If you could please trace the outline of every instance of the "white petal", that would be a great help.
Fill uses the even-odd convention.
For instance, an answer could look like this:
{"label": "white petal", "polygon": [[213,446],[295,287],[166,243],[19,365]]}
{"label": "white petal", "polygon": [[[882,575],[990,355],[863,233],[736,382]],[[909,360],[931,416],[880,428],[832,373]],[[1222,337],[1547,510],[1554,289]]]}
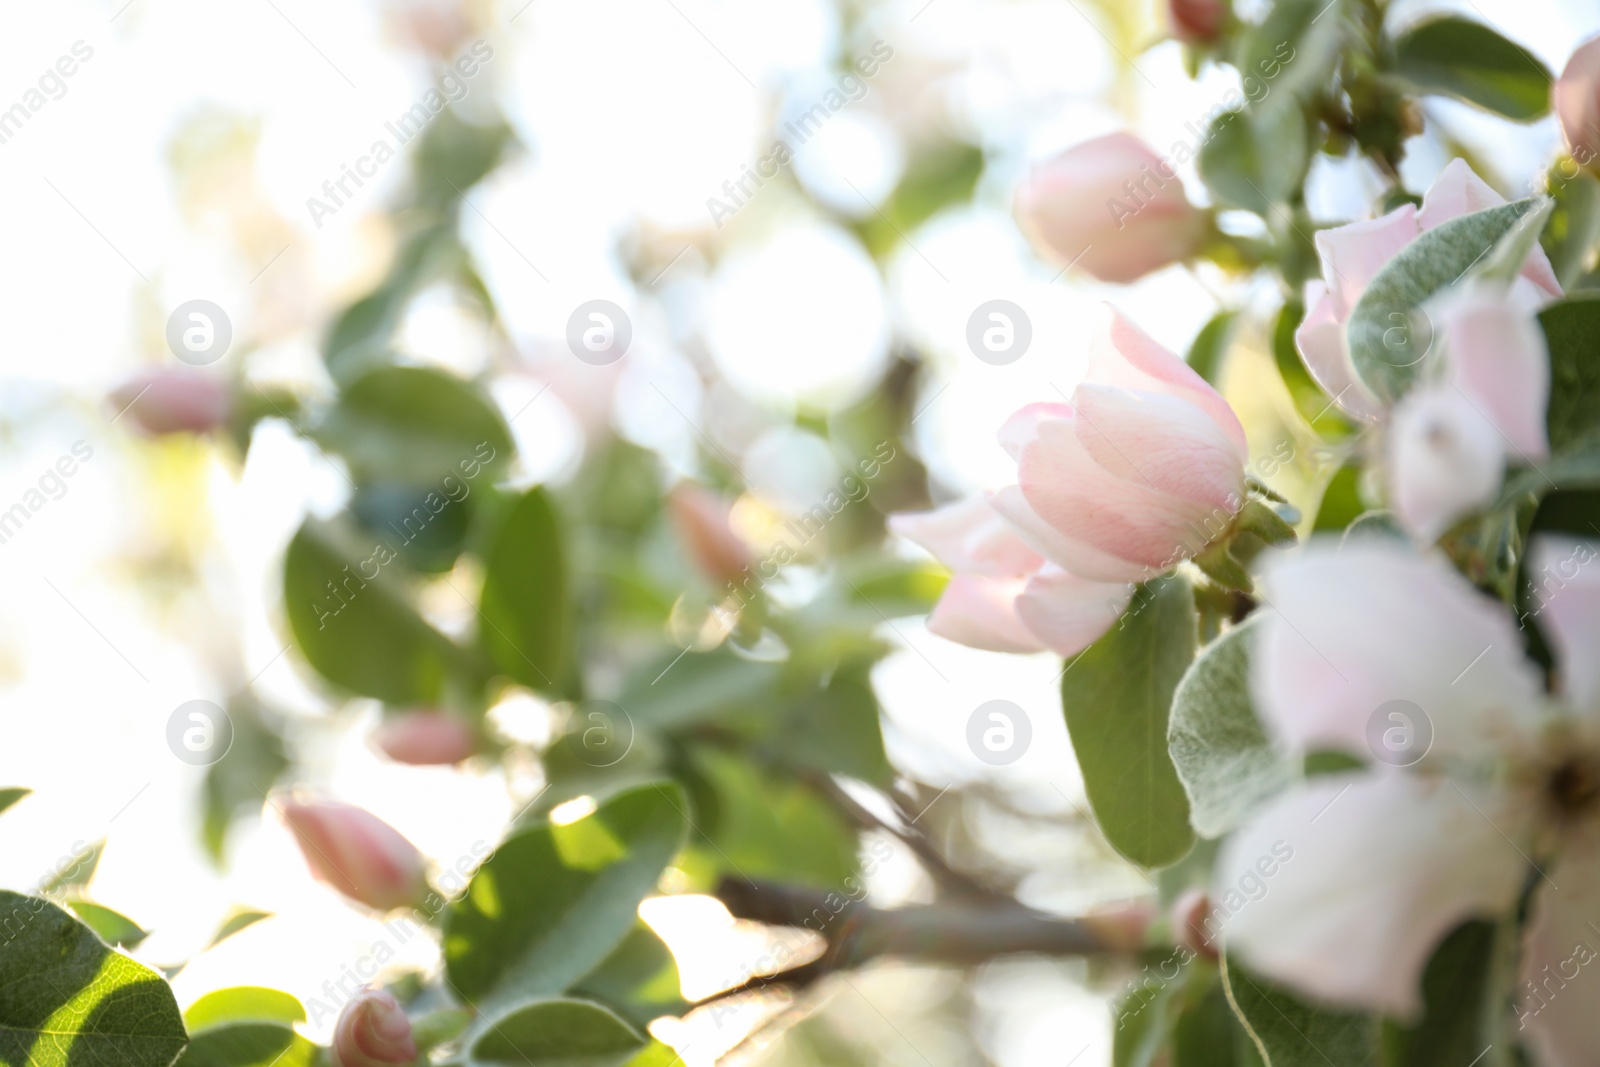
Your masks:
{"label": "white petal", "polygon": [[1600,858],[1592,853],[1563,861],[1535,889],[1530,920],[1524,936],[1519,985],[1519,1037],[1533,1045],[1543,1067],[1589,1067],[1600,1062],[1600,1026],[1596,1026],[1596,1003],[1600,982]]}
{"label": "white petal", "polygon": [[1013,527],[1023,540],[1047,559],[1064,569],[1085,578],[1103,582],[1141,581],[1157,576],[1147,565],[1112,555],[1093,546],[1061,534],[1036,513],[1023,495],[1020,486],[1012,485],[996,491],[990,495],[990,503]]}
{"label": "white petal", "polygon": [[1581,712],[1600,713],[1600,558],[1600,545],[1547,534],[1534,538],[1526,567],[1530,584],[1529,613],[1552,643],[1559,686],[1570,707]]}
{"label": "white petal", "polygon": [[1467,286],[1439,305],[1434,314],[1439,325],[1449,379],[1491,423],[1514,451],[1516,460],[1530,464],[1548,456],[1546,417],[1550,388],[1550,362],[1545,340],[1534,314],[1508,295],[1486,286]]}
{"label": "white petal", "polygon": [[[1263,621],[1252,666],[1252,686],[1257,708],[1270,728],[1286,741],[1301,748],[1332,747],[1363,755],[1383,755],[1395,763],[1394,751],[1379,753],[1368,742],[1369,725],[1376,720],[1389,727],[1392,700],[1409,701],[1425,715],[1433,752],[1475,754],[1496,750],[1500,742],[1535,730],[1541,704],[1542,680],[1526,659],[1509,611],[1476,590],[1444,563],[1421,557],[1402,545],[1375,538],[1357,539],[1340,549],[1328,542],[1315,542],[1298,555],[1275,561],[1265,576],[1266,603],[1274,609]],[[1425,724],[1416,723],[1418,739]]]}
{"label": "white petal", "polygon": [[1344,326],[1335,313],[1334,299],[1322,281],[1312,280],[1306,285],[1305,304],[1309,311],[1295,334],[1296,346],[1309,373],[1336,404],[1351,416],[1368,421],[1377,419],[1384,407],[1355,374],[1344,338]]}
{"label": "white petal", "polygon": [[983,496],[974,496],[927,512],[892,514],[887,523],[893,532],[920,545],[953,571],[966,574],[1015,577],[1033,574],[1043,565],[1043,559],[1022,541]]}
{"label": "white petal", "polygon": [[1031,631],[1053,651],[1064,657],[1074,656],[1093,643],[1116,623],[1128,605],[1134,589],[1133,583],[1109,583],[1093,582],[1051,567],[1030,580],[1016,603],[1017,612]]}
{"label": "white petal", "polygon": [[1045,646],[1022,621],[1016,610],[1016,601],[1024,586],[1022,579],[982,578],[958,574],[951,579],[928,621],[928,632],[970,647],[989,651],[1023,653],[1042,651]]}
{"label": "white petal", "polygon": [[1506,458],[1506,442],[1487,415],[1453,384],[1414,387],[1395,407],[1388,435],[1388,478],[1391,504],[1403,527],[1424,543],[1430,544],[1454,524],[1492,501],[1501,485]]}
{"label": "white petal", "polygon": [[1208,932],[1221,932],[1225,946],[1258,972],[1319,999],[1408,1017],[1420,1009],[1420,974],[1443,935],[1468,917],[1496,915],[1512,905],[1527,874],[1526,863],[1500,830],[1516,839],[1525,828],[1495,795],[1473,797],[1471,803],[1449,783],[1404,774],[1323,776],[1279,798],[1229,840],[1215,870]]}
{"label": "white petal", "polygon": [[1027,405],[1013,413],[1002,426],[997,436],[1002,447],[1013,460],[1019,459],[1023,448],[1038,436],[1040,423],[1052,420],[1072,420],[1076,414],[1069,404],[1040,402]]}
{"label": "white petal", "polygon": [[1321,260],[1324,280],[1333,298],[1334,315],[1342,322],[1347,320],[1355,304],[1370,281],[1388,261],[1419,234],[1415,206],[1407,204],[1376,219],[1361,221],[1316,232],[1313,240]]}

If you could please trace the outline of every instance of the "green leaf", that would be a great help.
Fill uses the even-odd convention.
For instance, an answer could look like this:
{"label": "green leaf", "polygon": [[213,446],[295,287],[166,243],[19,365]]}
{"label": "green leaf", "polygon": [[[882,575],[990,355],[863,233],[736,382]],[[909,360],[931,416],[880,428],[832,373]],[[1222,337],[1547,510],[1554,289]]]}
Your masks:
{"label": "green leaf", "polygon": [[1492,250],[1468,273],[1468,279],[1479,279],[1498,284],[1498,289],[1503,292],[1518,278],[1529,255],[1539,247],[1542,234],[1554,211],[1555,202],[1548,197],[1537,197],[1533,208],[1521,217],[1495,244]]}
{"label": "green leaf", "polygon": [[272,1022],[290,1025],[307,1020],[305,1010],[297,998],[285,992],[265,987],[239,986],[213,991],[197,999],[184,1013],[184,1022],[192,1033],[225,1023],[242,1022]]}
{"label": "green leaf", "polygon": [[1350,462],[1340,467],[1328,482],[1319,505],[1314,523],[1314,530],[1318,532],[1338,531],[1344,529],[1360,517],[1365,509],[1360,490],[1363,467],[1359,462]]}
{"label": "green leaf", "polygon": [[503,468],[514,452],[510,432],[498,411],[470,382],[433,368],[391,366],[372,369],[350,382],[314,434],[320,444],[345,456],[356,481],[428,487],[447,500],[455,483]]}
{"label": "green leaf", "polygon": [[33,792],[30,788],[19,787],[0,788],[0,812],[3,812]]}
{"label": "green leaf", "polygon": [[1223,358],[1227,353],[1237,315],[1236,311],[1222,311],[1211,318],[1201,329],[1191,344],[1186,359],[1189,365],[1208,382],[1214,386],[1218,384],[1220,374],[1223,368]]}
{"label": "green leaf", "polygon": [[1394,42],[1396,71],[1420,93],[1448,95],[1518,121],[1532,121],[1549,111],[1552,75],[1536,57],[1484,24],[1452,15],[1427,19],[1400,33]]}
{"label": "green leaf", "polygon": [[[1263,102],[1273,95],[1288,96],[1303,103],[1311,103],[1327,91],[1346,45],[1349,20],[1346,0],[1276,0],[1261,23],[1246,28],[1240,36],[1235,61],[1249,96]],[[1252,77],[1265,86],[1265,94],[1250,92]]]}
{"label": "green leaf", "polygon": [[646,1047],[647,1041],[624,1020],[598,1004],[576,999],[547,999],[520,1006],[495,1019],[472,1044],[469,1056],[474,1063],[502,1064],[511,1067],[621,1067]]}
{"label": "green leaf", "polygon": [[485,555],[485,576],[481,600],[479,640],[495,665],[507,675],[531,687],[553,695],[564,695],[571,679],[570,620],[572,616],[565,548],[558,519],[547,492],[536,486],[516,500],[502,522]]}
{"label": "green leaf", "polygon": [[90,845],[75,844],[71,863],[58,867],[38,884],[37,893],[42,896],[54,896],[68,890],[81,890],[89,884],[95,874],[105,846],[105,839]]}
{"label": "green leaf", "polygon": [[245,813],[259,813],[264,799],[289,764],[282,739],[267,721],[260,706],[245,692],[228,701],[227,713],[233,729],[232,743],[222,757],[207,767],[202,785],[202,841],[213,862],[220,866],[224,858],[228,832],[235,820]]}
{"label": "green leaf", "polygon": [[466,652],[427,623],[409,603],[401,576],[383,562],[394,558],[386,545],[355,542],[352,534],[337,524],[308,519],[290,542],[284,560],[284,607],[295,641],[309,663],[328,680],[354,692],[399,705],[431,703],[439,699],[448,676],[469,684],[482,680]]}
{"label": "green leaf", "polygon": [[157,973],[108,947],[91,929],[48,900],[0,891],[0,924],[7,938],[0,956],[0,1063],[45,1067],[168,1067],[188,1040],[171,988]]}
{"label": "green leaf", "polygon": [[707,723],[745,723],[758,725],[770,718],[771,710],[778,699],[782,671],[776,664],[743,658],[725,649],[702,653],[665,652],[628,677],[617,703],[627,710],[641,729],[673,730]]}
{"label": "green leaf", "polygon": [[130,919],[110,908],[83,900],[69,900],[66,906],[109,945],[126,949],[133,949],[148,936],[148,932],[142,929]]}
{"label": "green leaf", "polygon": [[1222,973],[1229,1000],[1268,1067],[1325,1067],[1330,1063],[1343,1067],[1379,1067],[1378,1020],[1371,1015],[1323,1010],[1304,1003],[1296,997],[1245,970],[1236,961],[1224,955]]}
{"label": "green leaf", "polygon": [[318,1047],[288,1026],[274,1022],[226,1022],[195,1033],[175,1067],[313,1067],[318,1051]]}
{"label": "green leaf", "polygon": [[1347,340],[1357,375],[1380,399],[1393,403],[1417,375],[1433,344],[1432,329],[1414,322],[1412,317],[1429,297],[1455,283],[1489,253],[1522,216],[1535,209],[1539,202],[1531,197],[1455,218],[1426,231],[1406,246],[1377,273],[1358,300],[1347,323]]}
{"label": "green leaf", "polygon": [[1104,835],[1115,849],[1130,860],[1145,867],[1160,867],[1179,860],[1194,844],[1187,798],[1167,750],[1168,715],[1174,689],[1195,655],[1196,615],[1189,584],[1178,578],[1163,578],[1144,584],[1114,628],[1068,665],[1060,681],[1066,722],[1091,805]]}
{"label": "green leaf", "polygon": [[1188,1003],[1172,1028],[1170,1067],[1251,1067],[1261,1062],[1254,1046],[1228,1002],[1222,982],[1214,979],[1204,984],[1204,993]]}
{"label": "green leaf", "polygon": [[1566,298],[1543,309],[1538,316],[1550,356],[1551,388],[1547,411],[1547,423],[1552,451],[1559,454],[1583,440],[1600,434],[1600,292],[1591,292]]}
{"label": "green leaf", "polygon": [[565,825],[536,825],[508,837],[475,874],[464,896],[450,905],[443,920],[444,953],[449,980],[460,995],[476,1006],[562,992],[598,966],[634,928],[638,903],[654,889],[663,870],[682,847],[688,826],[687,801],[677,784],[660,781],[618,793],[587,816]]}
{"label": "green leaf", "polygon": [[1463,924],[1443,940],[1430,959],[1422,978],[1424,1009],[1422,1017],[1408,1027],[1391,1021],[1385,1025],[1385,1063],[1397,1067],[1449,1067],[1473,1061],[1493,1039],[1491,1019],[1498,1007],[1493,986],[1493,961],[1496,944],[1496,929],[1494,923],[1475,921]]}
{"label": "green leaf", "polygon": [[271,917],[272,913],[245,908],[235,907],[219,926],[207,946],[208,949],[213,947],[257,922]]}
{"label": "green leaf", "polygon": [[637,1026],[643,1027],[658,1017],[682,1015],[689,1005],[682,997],[679,972],[672,953],[650,927],[640,920],[606,959],[570,989],[573,994],[605,1003]]}
{"label": "green leaf", "polygon": [[1219,116],[1210,127],[1197,161],[1201,176],[1219,203],[1265,215],[1286,202],[1299,188],[1311,160],[1307,121],[1298,103],[1288,96],[1268,97],[1261,104]]}
{"label": "green leaf", "polygon": [[1591,263],[1596,242],[1600,240],[1600,183],[1586,171],[1579,169],[1575,161],[1563,155],[1548,171],[1547,191],[1556,203],[1556,209],[1541,239],[1557,279],[1563,289],[1570,290]]}
{"label": "green leaf", "polygon": [[1260,623],[1255,616],[1208,644],[1188,670],[1173,695],[1169,737],[1170,755],[1189,799],[1191,822],[1196,832],[1207,839],[1221,836],[1242,823],[1256,807],[1300,777],[1299,760],[1271,744],[1253,708],[1249,686],[1250,651]]}
{"label": "green leaf", "polygon": [[827,773],[845,775],[873,784],[888,785],[894,773],[887,758],[882,737],[878,702],[870,678],[873,662],[863,661],[839,666],[820,689],[801,699],[788,715],[788,723],[774,743],[775,752],[789,765],[806,767]]}

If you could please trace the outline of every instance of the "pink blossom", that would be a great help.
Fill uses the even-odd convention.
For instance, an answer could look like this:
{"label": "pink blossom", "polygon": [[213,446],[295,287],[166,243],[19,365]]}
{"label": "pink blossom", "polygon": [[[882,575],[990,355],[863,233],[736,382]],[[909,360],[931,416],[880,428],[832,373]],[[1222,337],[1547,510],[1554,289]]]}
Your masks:
{"label": "pink blossom", "polygon": [[[1587,946],[1592,961],[1600,936],[1587,921],[1600,911],[1600,678],[1592,651],[1600,644],[1600,571],[1592,545],[1536,541],[1530,573],[1559,575],[1537,617],[1555,653],[1559,690],[1549,696],[1508,610],[1442,563],[1385,540],[1371,539],[1343,546],[1316,545],[1268,570],[1269,611],[1257,632],[1252,668],[1253,699],[1270,733],[1295,752],[1337,748],[1371,758],[1370,769],[1316,776],[1281,794],[1228,840],[1216,869],[1213,897],[1228,915],[1221,929],[1226,946],[1256,970],[1320,999],[1412,1018],[1421,1009],[1420,973],[1442,937],[1465,919],[1506,917],[1533,879],[1532,917],[1523,943],[1520,1028],[1547,1065],[1566,1067],[1600,1062],[1600,1030],[1593,1026],[1593,989],[1567,988],[1575,946]],[[1559,968],[1558,988],[1540,982]]]}
{"label": "pink blossom", "polygon": [[1600,151],[1600,37],[1594,37],[1587,40],[1574,51],[1562,73],[1552,88],[1552,105],[1557,115],[1570,152],[1580,164],[1586,165],[1592,162]]}
{"label": "pink blossom", "polygon": [[382,752],[396,762],[413,765],[449,765],[459,763],[473,755],[477,748],[477,733],[461,717],[442,711],[423,710],[404,713],[387,718],[374,732],[374,741]]}
{"label": "pink blossom", "polygon": [[730,527],[730,506],[721,496],[698,485],[683,483],[666,496],[668,514],[696,564],[707,577],[718,583],[738,582],[752,561],[749,546]]}
{"label": "pink blossom", "polygon": [[[1345,322],[1369,283],[1386,264],[1421,233],[1457,217],[1506,203],[1504,199],[1478,177],[1464,160],[1454,159],[1446,166],[1425,195],[1420,209],[1408,204],[1378,218],[1323,230],[1314,239],[1321,261],[1323,278],[1306,283],[1306,317],[1296,333],[1296,344],[1311,375],[1345,412],[1362,420],[1375,420],[1384,412],[1382,403],[1359,381],[1351,361],[1345,335]],[[1536,302],[1561,296],[1561,290],[1545,253],[1536,245],[1522,269],[1522,298]]]}
{"label": "pink blossom", "polygon": [[163,369],[137,375],[116,389],[109,397],[113,406],[146,434],[155,436],[181,432],[204,433],[218,429],[226,423],[232,408],[231,392],[226,382],[212,374],[188,369]]}
{"label": "pink blossom", "polygon": [[362,808],[330,801],[289,801],[283,804],[283,815],[315,876],[349,898],[379,910],[387,911],[418,901],[426,889],[423,856],[401,833]]}
{"label": "pink blossom", "polygon": [[1206,43],[1214,40],[1220,32],[1229,13],[1228,6],[1225,0],[1167,0],[1167,19],[1174,36],[1183,41],[1194,43]]}
{"label": "pink blossom", "polygon": [[364,988],[344,1005],[336,1024],[332,1047],[334,1067],[392,1067],[413,1062],[418,1055],[410,1021],[396,999],[388,991]]}
{"label": "pink blossom", "polygon": [[1034,242],[1065,264],[1077,264],[1101,281],[1127,283],[1159,268],[1194,255],[1206,237],[1207,217],[1188,202],[1175,170],[1142,141],[1122,131],[1090,140],[1035,166],[1015,198],[1018,221]]}

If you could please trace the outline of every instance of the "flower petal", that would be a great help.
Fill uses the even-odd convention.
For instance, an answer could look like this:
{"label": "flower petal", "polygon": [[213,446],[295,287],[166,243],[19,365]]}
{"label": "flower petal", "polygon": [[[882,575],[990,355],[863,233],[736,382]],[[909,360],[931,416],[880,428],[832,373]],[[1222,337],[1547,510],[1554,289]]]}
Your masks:
{"label": "flower petal", "polygon": [[1039,423],[1051,420],[1072,420],[1075,416],[1074,408],[1064,403],[1046,403],[1042,402],[1027,405],[1013,413],[1002,426],[998,434],[998,439],[1002,447],[1013,460],[1018,459],[1024,446],[1037,437]]}
{"label": "flower petal", "polygon": [[1435,753],[1480,754],[1536,730],[1542,693],[1541,679],[1526,659],[1509,614],[1448,567],[1392,541],[1357,538],[1341,548],[1322,541],[1270,565],[1264,583],[1271,612],[1263,620],[1252,668],[1252,692],[1263,719],[1276,734],[1299,748],[1336,747],[1367,756],[1369,724],[1391,700],[1409,701],[1423,712]]}
{"label": "flower petal", "polygon": [[1466,286],[1441,304],[1434,315],[1439,322],[1450,379],[1527,463],[1549,455],[1546,418],[1550,389],[1550,362],[1544,336],[1534,315],[1508,296],[1487,286]]}
{"label": "flower petal", "polygon": [[1587,1067],[1600,1062],[1600,1028],[1595,1025],[1596,992],[1600,990],[1600,928],[1596,903],[1600,901],[1600,857],[1592,854],[1564,859],[1546,882],[1542,880],[1534,893],[1530,921],[1525,930],[1520,971],[1519,1033],[1538,1050],[1537,1062],[1547,1067]]}
{"label": "flower petal", "polygon": [[1455,523],[1490,502],[1500,487],[1505,463],[1505,441],[1490,419],[1459,389],[1449,384],[1416,387],[1395,406],[1388,437],[1388,477],[1391,503],[1403,527],[1423,542],[1431,544]]}
{"label": "flower petal", "polygon": [[1016,610],[1016,601],[1024,586],[1023,579],[983,578],[958,574],[950,581],[928,620],[928,632],[970,647],[989,651],[1023,653],[1042,651],[1046,647],[1022,621]]}
{"label": "flower petal", "polygon": [[1245,492],[1244,470],[1232,444],[1209,416],[1187,400],[1160,394],[1084,383],[1074,392],[1075,430],[1081,444],[1098,465],[1118,477],[1222,511],[1224,521],[1240,508]]}
{"label": "flower petal", "polygon": [[1560,688],[1570,707],[1581,712],[1600,713],[1600,635],[1600,566],[1595,565],[1600,547],[1593,543],[1544,534],[1534,538],[1527,565],[1532,603],[1530,613],[1553,645]]}
{"label": "flower petal", "polygon": [[1110,583],[1094,582],[1051,567],[1030,580],[1015,604],[1017,612],[1029,629],[1052,651],[1064,657],[1074,656],[1093,643],[1116,623],[1129,603],[1134,589],[1133,583]]}
{"label": "flower petal", "polygon": [[1355,374],[1344,338],[1344,327],[1335,313],[1333,297],[1323,282],[1312,279],[1306,286],[1305,303],[1309,311],[1295,334],[1296,346],[1310,375],[1340,408],[1353,417],[1368,421],[1376,420],[1383,410],[1382,405]]}
{"label": "flower petal", "polygon": [[1333,299],[1334,316],[1342,323],[1347,320],[1355,304],[1373,277],[1420,232],[1414,205],[1407,204],[1380,217],[1318,231],[1313,238],[1322,264],[1323,278]]}
{"label": "flower petal", "polygon": [[1060,534],[1112,554],[1163,571],[1197,552],[1225,528],[1232,514],[1168,494],[1139,479],[1125,479],[1097,464],[1070,422],[1053,421],[1040,423],[1038,437],[1023,449],[1018,466],[1019,485],[1031,508]]}
{"label": "flower petal", "polygon": [[[1416,218],[1418,226],[1425,231],[1457,217],[1505,204],[1505,199],[1477,175],[1466,161],[1458,157],[1451,160],[1443,169],[1425,194]],[[1521,273],[1551,297],[1560,297],[1562,291],[1547,257],[1536,243]]]}
{"label": "flower petal", "polygon": [[934,555],[941,563],[958,573],[992,576],[1021,576],[1035,573],[1043,564],[1043,559],[1024,542],[982,496],[974,496],[927,512],[891,514],[887,523],[893,532],[916,543]]}
{"label": "flower petal", "polygon": [[1084,382],[1159,393],[1190,401],[1211,417],[1235,447],[1241,462],[1248,460],[1248,447],[1243,429],[1236,415],[1223,397],[1184,361],[1136,327],[1115,308],[1111,306],[1109,326],[1097,334],[1090,350]]}
{"label": "flower petal", "polygon": [[1023,540],[1047,559],[1068,571],[1088,579],[1106,582],[1142,581],[1157,575],[1149,567],[1120,557],[1063,534],[1049,525],[1035,512],[1022,493],[1020,486],[1007,486],[990,494],[990,503],[1012,526]]}
{"label": "flower petal", "polygon": [[1524,861],[1488,817],[1500,819],[1500,827],[1515,837],[1525,829],[1508,817],[1497,793],[1469,799],[1448,782],[1413,774],[1356,774],[1319,777],[1278,798],[1227,842],[1217,865],[1207,935],[1221,934],[1228,949],[1262,974],[1321,999],[1407,1017],[1420,1010],[1420,973],[1442,936],[1468,917],[1500,913],[1514,902],[1527,873]]}

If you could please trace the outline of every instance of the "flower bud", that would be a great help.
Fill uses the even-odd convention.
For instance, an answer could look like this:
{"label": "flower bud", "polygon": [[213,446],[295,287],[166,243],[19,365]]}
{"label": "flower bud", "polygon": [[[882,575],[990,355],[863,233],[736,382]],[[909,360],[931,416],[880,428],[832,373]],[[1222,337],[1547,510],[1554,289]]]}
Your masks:
{"label": "flower bud", "polygon": [[221,427],[228,419],[232,406],[231,393],[226,382],[213,375],[191,370],[164,369],[139,375],[129,380],[110,395],[112,404],[145,433],[154,436],[183,432],[206,433]]}
{"label": "flower bud", "polygon": [[477,747],[477,735],[470,725],[457,716],[442,711],[418,710],[387,718],[374,732],[373,739],[380,751],[396,762],[412,765],[450,765],[459,763],[473,755]]}
{"label": "flower bud", "polygon": [[668,510],[674,524],[696,564],[706,576],[719,583],[738,582],[751,561],[748,545],[730,528],[729,507],[718,494],[699,486],[686,483],[675,488],[667,497]]}
{"label": "flower bud", "polygon": [[387,911],[418,901],[426,889],[422,855],[402,834],[372,814],[355,806],[326,801],[290,801],[283,805],[283,814],[315,876],[349,898],[379,910]]}
{"label": "flower bud", "polygon": [[1211,911],[1210,897],[1203,889],[1189,889],[1179,895],[1172,905],[1170,917],[1174,941],[1199,955],[1214,960],[1218,958],[1218,952],[1206,927]]}
{"label": "flower bud", "polygon": [[1566,142],[1573,157],[1581,165],[1591,165],[1600,151],[1600,36],[1588,40],[1574,51],[1561,75],[1552,88],[1552,107],[1558,116]]}
{"label": "flower bud", "polygon": [[1078,265],[1103,282],[1125,283],[1198,252],[1208,230],[1205,214],[1188,202],[1175,169],[1131,133],[1120,132],[1085,142],[1035,167],[1017,194],[1016,211],[1020,225],[1034,242],[1064,263]]}
{"label": "flower bud", "polygon": [[396,999],[388,991],[364,988],[344,1005],[336,1024],[332,1048],[335,1067],[389,1067],[413,1062],[418,1055],[410,1021]]}
{"label": "flower bud", "polygon": [[1220,33],[1228,13],[1228,6],[1225,0],[1168,0],[1167,7],[1168,22],[1174,36],[1187,43],[1208,43],[1216,39]]}

